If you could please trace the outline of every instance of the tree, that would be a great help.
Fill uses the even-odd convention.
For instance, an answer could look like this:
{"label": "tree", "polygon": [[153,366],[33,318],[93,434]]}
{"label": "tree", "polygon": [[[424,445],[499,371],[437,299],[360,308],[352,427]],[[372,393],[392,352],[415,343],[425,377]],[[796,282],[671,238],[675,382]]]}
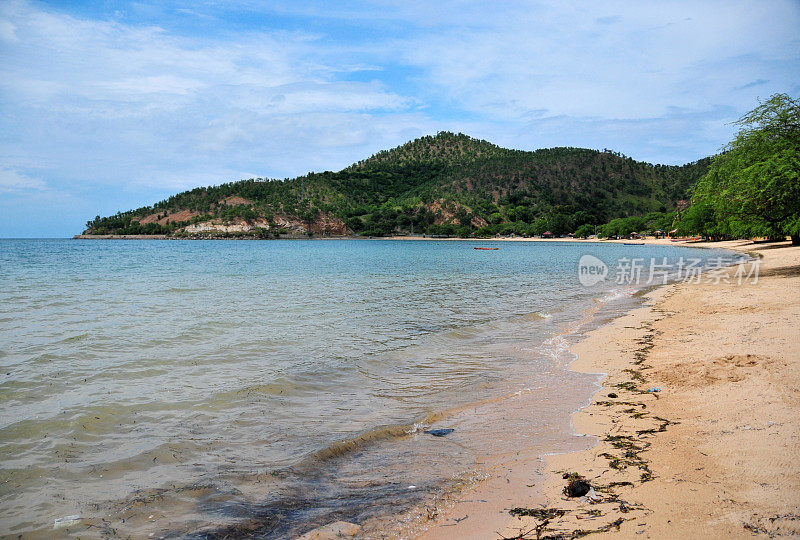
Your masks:
{"label": "tree", "polygon": [[588,224],[582,224],[576,231],[574,235],[575,237],[586,238],[594,234],[595,230],[595,226]]}
{"label": "tree", "polygon": [[458,223],[463,226],[467,226],[471,225],[472,215],[470,211],[463,207],[460,207],[456,213],[455,218]]}
{"label": "tree", "polygon": [[775,94],[736,122],[740,129],[735,138],[725,147],[724,152],[714,158],[709,171],[696,185],[693,203],[707,203],[713,211],[717,224],[716,231],[724,236],[739,237],[765,236],[769,237],[791,235],[793,245],[800,245],[800,101],[785,94]]}
{"label": "tree", "polygon": [[544,218],[539,218],[532,224],[531,229],[534,235],[540,236],[548,230],[549,226],[548,220]]}
{"label": "tree", "polygon": [[714,209],[708,201],[700,200],[687,209],[677,227],[680,234],[684,235],[696,233],[708,238],[715,239],[720,239],[723,235],[717,222]]}
{"label": "tree", "polygon": [[562,213],[551,213],[549,220],[549,227],[551,232],[556,236],[563,236],[572,230],[573,224],[570,216]]}

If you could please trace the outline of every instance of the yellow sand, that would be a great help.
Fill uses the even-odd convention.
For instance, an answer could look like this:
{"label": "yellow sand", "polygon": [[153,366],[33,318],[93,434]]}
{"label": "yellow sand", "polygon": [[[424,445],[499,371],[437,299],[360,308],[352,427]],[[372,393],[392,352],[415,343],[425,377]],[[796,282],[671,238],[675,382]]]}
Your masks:
{"label": "yellow sand", "polygon": [[[437,516],[414,529],[427,539],[519,537],[536,538],[535,528],[542,520],[509,516],[508,509],[515,506],[569,510],[563,517],[550,519],[541,536],[610,527],[606,535],[639,538],[750,538],[755,534],[800,535],[800,247],[739,241],[712,245],[756,252],[764,257],[758,284],[680,284],[665,286],[650,294],[649,304],[595,331],[573,349],[579,356],[572,368],[578,371],[607,373],[603,388],[594,397],[593,404],[573,416],[575,432],[594,435],[601,441],[588,451],[547,457],[545,480],[530,488],[528,483],[537,460],[518,457],[503,476],[481,483],[430,514]],[[597,489],[598,501],[567,499],[563,494],[565,471],[583,474]],[[658,394],[639,393],[650,387],[660,387]]]}

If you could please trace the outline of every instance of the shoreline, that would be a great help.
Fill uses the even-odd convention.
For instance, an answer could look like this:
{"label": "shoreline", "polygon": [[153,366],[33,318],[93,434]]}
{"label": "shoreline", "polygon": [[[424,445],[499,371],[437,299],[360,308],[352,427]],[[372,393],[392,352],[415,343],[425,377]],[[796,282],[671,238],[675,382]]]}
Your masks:
{"label": "shoreline", "polygon": [[677,239],[648,237],[636,240],[622,239],[579,238],[564,237],[552,238],[530,237],[505,237],[471,238],[419,236],[399,236],[369,237],[349,235],[327,236],[286,235],[276,238],[259,238],[248,236],[193,236],[179,237],[167,235],[102,235],[78,234],[66,239],[79,240],[191,240],[195,241],[212,240],[274,241],[279,240],[323,240],[340,241],[344,240],[365,241],[432,241],[465,242],[495,242],[504,243],[508,242],[585,243],[606,244],[610,243],[636,245],[650,244],[655,245],[688,246],[702,248],[714,248],[719,244],[742,241],[725,241],[713,242],[700,240],[692,238],[681,238]]}
{"label": "shoreline", "polygon": [[[592,330],[570,350],[578,356],[568,369],[602,375],[601,385],[588,404],[570,417],[574,434],[594,437],[597,442],[586,450],[544,456],[543,478],[525,490],[509,485],[514,500],[482,483],[458,495],[464,495],[428,522],[417,538],[536,538],[537,525],[541,535],[573,535],[576,531],[599,532],[627,538],[693,537],[749,537],[756,534],[800,534],[800,497],[795,490],[800,481],[795,449],[800,430],[800,382],[800,344],[796,336],[800,326],[800,306],[793,305],[785,291],[800,290],[800,248],[784,243],[753,244],[750,240],[691,244],[695,247],[729,248],[762,258],[762,269],[758,284],[666,284],[644,292],[645,304]],[[567,472],[582,475],[596,488],[591,499],[570,499],[563,495]],[[504,503],[505,515],[480,515],[481,506],[494,507]],[[508,464],[512,477],[525,476],[515,465]],[[523,507],[522,516],[509,515],[511,507]],[[470,512],[479,519],[458,520]],[[646,392],[652,386],[660,392]]]}

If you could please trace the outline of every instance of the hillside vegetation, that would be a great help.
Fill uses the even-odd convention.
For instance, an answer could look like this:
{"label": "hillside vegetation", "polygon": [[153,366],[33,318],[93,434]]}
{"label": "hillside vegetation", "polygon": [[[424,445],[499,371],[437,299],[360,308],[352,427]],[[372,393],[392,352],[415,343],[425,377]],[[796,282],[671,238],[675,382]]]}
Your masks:
{"label": "hillside vegetation", "polygon": [[499,234],[538,235],[550,230],[556,236],[578,231],[591,232],[594,227],[620,217],[639,216],[654,229],[671,226],[675,209],[689,196],[688,189],[708,171],[710,158],[681,166],[654,165],[633,160],[618,153],[577,148],[556,148],[533,151],[510,150],[461,134],[443,132],[433,136],[426,136],[377,154],[337,172],[310,173],[299,178],[280,180],[250,179],[187,191],[146,207],[88,221],[86,234],[147,234],[274,237],[283,234],[353,234],[375,236],[410,233],[435,235],[488,236]]}

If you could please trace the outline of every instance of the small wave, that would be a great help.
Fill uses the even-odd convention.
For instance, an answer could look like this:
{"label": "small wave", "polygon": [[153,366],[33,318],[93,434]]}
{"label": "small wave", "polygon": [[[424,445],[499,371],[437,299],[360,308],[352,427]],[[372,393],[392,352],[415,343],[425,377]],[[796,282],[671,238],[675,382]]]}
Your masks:
{"label": "small wave", "polygon": [[89,337],[89,333],[83,333],[81,334],[65,338],[58,342],[59,343],[69,343],[79,341]]}
{"label": "small wave", "polygon": [[539,351],[549,357],[554,361],[558,361],[562,360],[566,357],[573,359],[577,357],[570,351],[571,344],[561,335],[556,335],[544,341],[539,348]]}
{"label": "small wave", "polygon": [[382,441],[404,437],[418,433],[430,428],[431,424],[447,416],[446,412],[430,413],[422,420],[409,424],[403,424],[384,426],[367,431],[355,437],[335,442],[324,448],[313,453],[292,469],[296,470],[316,467],[319,463],[340,457],[361,449],[366,446]]}
{"label": "small wave", "polygon": [[188,288],[172,287],[163,290],[162,292],[164,293],[177,294],[193,292],[200,292],[204,290],[200,288]]}
{"label": "small wave", "polygon": [[606,303],[626,297],[631,295],[634,291],[631,289],[626,288],[624,289],[614,289],[607,294],[601,297],[593,299],[598,303]]}
{"label": "small wave", "polygon": [[253,385],[242,388],[220,393],[215,396],[216,400],[226,401],[243,397],[264,396],[273,396],[294,394],[307,388],[301,385],[283,379],[268,383]]}
{"label": "small wave", "polygon": [[397,438],[407,435],[412,426],[406,425],[396,425],[394,426],[387,426],[368,431],[354,438],[336,442],[323,449],[313,453],[307,462],[324,462],[350,453],[360,449],[365,446],[379,441]]}
{"label": "small wave", "polygon": [[481,331],[474,327],[461,327],[463,328],[454,329],[449,331],[444,334],[444,337],[448,338],[461,339],[472,339],[481,334]]}
{"label": "small wave", "polygon": [[533,312],[535,313],[530,313],[522,316],[521,319],[522,321],[527,322],[548,319],[552,317],[552,314],[545,312]]}

